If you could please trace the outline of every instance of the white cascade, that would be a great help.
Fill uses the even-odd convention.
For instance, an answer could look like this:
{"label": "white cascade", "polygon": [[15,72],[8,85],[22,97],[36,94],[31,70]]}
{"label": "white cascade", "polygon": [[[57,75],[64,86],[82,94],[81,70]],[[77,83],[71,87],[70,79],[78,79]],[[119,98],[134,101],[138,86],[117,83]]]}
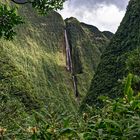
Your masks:
{"label": "white cascade", "polygon": [[72,72],[72,68],[73,70],[72,65],[71,51],[70,46],[68,41],[67,32],[65,29],[65,38],[66,52],[66,67],[68,71]]}
{"label": "white cascade", "polygon": [[71,51],[68,39],[67,35],[67,31],[65,29],[65,42],[66,56],[66,66],[67,70],[71,72],[72,76],[72,78],[74,90],[75,97],[78,98],[79,96],[79,94],[77,84],[77,79],[76,75],[74,75],[73,71],[73,67],[71,55]]}

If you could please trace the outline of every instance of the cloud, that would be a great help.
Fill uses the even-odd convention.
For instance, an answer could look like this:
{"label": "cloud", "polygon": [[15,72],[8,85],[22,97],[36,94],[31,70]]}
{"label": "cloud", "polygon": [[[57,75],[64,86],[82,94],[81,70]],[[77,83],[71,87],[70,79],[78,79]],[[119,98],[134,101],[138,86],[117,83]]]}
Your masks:
{"label": "cloud", "polygon": [[80,6],[84,6],[84,5],[89,8],[97,7],[97,6],[101,4],[108,5],[114,5],[120,9],[120,10],[125,9],[126,5],[128,4],[128,0],[68,0],[68,2],[72,4],[75,8]]}
{"label": "cloud", "polygon": [[128,0],[90,0],[69,0],[64,4],[64,8],[61,12],[60,10],[59,12],[64,18],[71,17],[71,16],[76,17],[79,21],[96,26],[97,27],[101,30],[108,30],[114,32],[116,31],[125,13],[127,4],[128,4]]}

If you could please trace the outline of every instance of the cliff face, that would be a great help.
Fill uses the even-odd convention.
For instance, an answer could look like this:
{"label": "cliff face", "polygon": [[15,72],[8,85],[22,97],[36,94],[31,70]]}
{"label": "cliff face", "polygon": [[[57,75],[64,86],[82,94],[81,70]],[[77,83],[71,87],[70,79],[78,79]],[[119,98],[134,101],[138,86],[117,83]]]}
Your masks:
{"label": "cliff face", "polygon": [[90,89],[84,101],[83,102],[83,106],[85,106],[84,104],[86,103],[90,105],[100,105],[100,103],[98,99],[97,98],[101,95],[106,95],[112,98],[120,97],[123,93],[123,86],[121,82],[118,81],[122,80],[128,73],[128,71],[126,63],[130,54],[138,48],[140,47],[140,1],[138,0],[131,0],[127,9],[126,15],[125,16],[117,32],[110,43],[106,48],[101,58],[101,61],[98,67],[95,75],[93,79],[91,84]]}
{"label": "cliff face", "polygon": [[75,76],[76,75],[79,82],[78,83],[78,88],[80,95],[80,96],[84,97],[87,92],[87,91],[89,88],[91,80],[100,60],[100,57],[106,45],[109,41],[109,38],[106,36],[100,31],[95,27],[90,25],[84,24],[86,23],[81,23],[76,19],[72,17],[70,18],[65,20],[68,37],[72,55],[73,66],[73,70]]}
{"label": "cliff face", "polygon": [[[0,121],[1,119],[0,125],[2,126],[6,124],[10,126],[13,122],[10,122],[8,118],[13,118],[18,121],[23,122],[24,116],[28,116],[29,110],[35,109],[37,110],[44,109],[51,110],[59,112],[68,110],[74,112],[77,110],[78,106],[74,93],[74,84],[72,79],[73,74],[77,75],[76,79],[80,100],[85,95],[88,89],[90,81],[99,62],[101,53],[104,48],[104,45],[108,44],[110,38],[104,34],[99,31],[101,35],[100,37],[97,37],[95,32],[94,32],[85,24],[81,23],[75,19],[67,19],[65,22],[62,18],[58,13],[54,12],[51,13],[46,17],[39,16],[32,11],[34,10],[29,7],[24,7],[20,9],[20,14],[25,17],[25,24],[17,28],[18,35],[16,37],[13,41],[0,40],[0,96],[0,102],[2,102],[0,109]],[[66,68],[66,49],[65,30],[67,31],[68,41],[71,50],[71,54],[73,69],[73,73],[69,72]]]}

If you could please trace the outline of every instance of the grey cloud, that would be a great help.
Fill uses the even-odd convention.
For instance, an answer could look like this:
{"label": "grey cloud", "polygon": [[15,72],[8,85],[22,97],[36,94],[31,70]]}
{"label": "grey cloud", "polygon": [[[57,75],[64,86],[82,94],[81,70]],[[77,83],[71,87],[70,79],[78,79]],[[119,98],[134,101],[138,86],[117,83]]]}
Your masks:
{"label": "grey cloud", "polygon": [[110,5],[111,4],[116,5],[120,10],[124,10],[125,9],[127,5],[129,0],[67,0],[73,5],[71,6],[78,7],[82,6],[83,7],[84,6],[88,8],[94,8],[95,6],[95,8],[100,4]]}
{"label": "grey cloud", "polygon": [[[63,10],[60,12],[64,18],[71,17],[71,16],[75,17],[80,21],[93,25],[97,27],[101,30],[108,30],[114,32],[116,31],[125,13],[129,0],[67,0],[66,4],[65,2],[64,10]],[[115,6],[110,6],[113,5]],[[115,15],[116,13],[116,17]]]}

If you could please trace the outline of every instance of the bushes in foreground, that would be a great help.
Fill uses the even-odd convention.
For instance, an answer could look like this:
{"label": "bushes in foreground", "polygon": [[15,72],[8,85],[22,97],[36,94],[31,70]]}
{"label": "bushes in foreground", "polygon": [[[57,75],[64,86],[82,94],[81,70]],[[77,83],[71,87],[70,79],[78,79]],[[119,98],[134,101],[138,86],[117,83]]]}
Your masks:
{"label": "bushes in foreground", "polygon": [[20,125],[18,131],[7,130],[4,128],[0,128],[0,135],[1,139],[7,139],[9,138],[14,140],[17,139],[40,140],[114,140],[135,140],[139,139],[140,135],[140,94],[134,95],[134,92],[131,86],[133,75],[129,74],[125,81],[124,98],[114,100],[107,97],[100,97],[101,100],[104,101],[105,105],[102,109],[98,108],[92,108],[88,107],[88,113],[83,113],[83,117],[73,114],[69,115],[66,113],[62,113],[59,115],[57,115],[57,112],[49,111],[49,113],[45,112],[41,114],[34,112],[34,119],[30,119],[30,123],[29,123],[27,128],[22,128]]}

